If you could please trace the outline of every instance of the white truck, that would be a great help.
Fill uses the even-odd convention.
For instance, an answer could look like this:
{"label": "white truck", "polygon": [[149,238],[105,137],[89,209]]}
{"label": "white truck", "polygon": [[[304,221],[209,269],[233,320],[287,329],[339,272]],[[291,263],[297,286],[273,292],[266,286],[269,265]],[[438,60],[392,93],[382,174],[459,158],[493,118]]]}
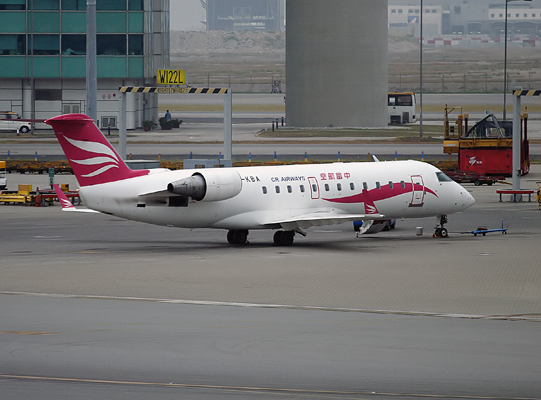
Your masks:
{"label": "white truck", "polygon": [[20,115],[14,112],[8,111],[0,111],[0,130],[13,130],[19,133],[27,133],[31,130],[31,126],[29,122],[21,120]]}

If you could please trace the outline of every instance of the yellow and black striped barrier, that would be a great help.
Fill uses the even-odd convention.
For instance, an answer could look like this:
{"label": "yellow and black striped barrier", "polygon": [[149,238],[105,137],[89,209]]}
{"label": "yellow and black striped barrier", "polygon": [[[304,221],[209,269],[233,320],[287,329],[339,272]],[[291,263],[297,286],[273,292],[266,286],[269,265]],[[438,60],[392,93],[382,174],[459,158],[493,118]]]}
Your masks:
{"label": "yellow and black striped barrier", "polygon": [[516,96],[541,96],[541,90],[524,90],[518,89],[513,91],[513,95]]}
{"label": "yellow and black striped barrier", "polygon": [[140,87],[124,86],[119,88],[119,93],[151,93],[174,94],[226,94],[228,89],[229,88],[203,88],[181,87]]}

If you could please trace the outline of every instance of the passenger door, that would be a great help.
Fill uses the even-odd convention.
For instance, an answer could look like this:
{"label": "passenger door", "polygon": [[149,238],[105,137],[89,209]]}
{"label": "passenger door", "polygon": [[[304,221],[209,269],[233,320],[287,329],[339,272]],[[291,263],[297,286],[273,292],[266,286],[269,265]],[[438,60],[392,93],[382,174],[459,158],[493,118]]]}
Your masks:
{"label": "passenger door", "polygon": [[412,188],[412,199],[410,205],[412,207],[421,207],[424,202],[424,196],[425,192],[424,187],[424,183],[421,175],[417,175],[411,176]]}
{"label": "passenger door", "polygon": [[319,199],[319,188],[317,180],[315,177],[309,177],[308,180],[310,188],[311,196],[312,199]]}

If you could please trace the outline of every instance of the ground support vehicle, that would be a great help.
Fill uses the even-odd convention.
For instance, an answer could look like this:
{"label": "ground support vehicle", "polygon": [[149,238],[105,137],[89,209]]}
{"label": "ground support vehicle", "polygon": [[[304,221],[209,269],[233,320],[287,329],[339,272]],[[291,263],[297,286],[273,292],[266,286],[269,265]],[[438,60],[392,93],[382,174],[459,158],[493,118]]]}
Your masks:
{"label": "ground support vehicle", "polygon": [[0,190],[5,190],[7,186],[6,169],[6,162],[4,161],[0,161]]}
{"label": "ground support vehicle", "polygon": [[20,133],[26,133],[30,132],[31,128],[31,124],[26,120],[21,120],[21,116],[15,112],[7,111],[0,111],[0,130],[12,130],[17,132],[17,136]]}
{"label": "ground support vehicle", "polygon": [[445,170],[446,175],[448,176],[456,182],[461,183],[473,183],[477,186],[485,184],[490,186],[496,182],[500,180],[505,180],[505,177],[501,176],[495,176],[483,174],[473,173],[457,170]]}
{"label": "ground support vehicle", "polygon": [[389,124],[394,125],[413,123],[416,123],[416,100],[414,92],[388,92],[388,106]]}
{"label": "ground support vehicle", "polygon": [[[490,177],[494,177],[493,182],[499,178],[512,176],[512,154],[513,148],[512,121],[498,121],[493,114],[489,114],[470,129],[468,129],[468,114],[462,114],[461,108],[457,120],[451,126],[449,116],[455,109],[446,107],[444,122],[444,153],[449,154],[450,160],[454,153],[458,158],[454,174],[450,171],[449,176],[454,179],[453,175],[461,182],[471,181],[477,184],[485,183],[490,184]],[[527,175],[530,169],[529,144],[527,133],[527,124],[528,116],[526,112],[521,115],[521,175]]]}
{"label": "ground support vehicle", "polygon": [[32,191],[32,185],[19,185],[18,191],[4,191],[0,193],[0,203],[9,204],[19,203],[25,205],[33,205],[35,202],[36,193]]}

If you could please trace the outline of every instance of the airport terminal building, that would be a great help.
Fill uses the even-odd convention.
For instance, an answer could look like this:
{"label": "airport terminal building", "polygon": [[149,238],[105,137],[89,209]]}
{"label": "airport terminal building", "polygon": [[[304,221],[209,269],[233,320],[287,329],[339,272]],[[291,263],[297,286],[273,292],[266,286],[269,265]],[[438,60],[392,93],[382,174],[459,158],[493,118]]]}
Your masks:
{"label": "airport terminal building", "polygon": [[[0,110],[17,112],[25,118],[45,119],[59,114],[85,112],[86,94],[86,0],[0,0]],[[119,107],[118,86],[134,86],[155,85],[156,69],[169,67],[169,0],[96,0],[98,100],[98,126],[117,128]],[[127,96],[127,129],[133,129],[142,126],[142,120],[158,121],[157,95],[132,93]]]}
{"label": "airport terminal building", "polygon": [[[458,36],[465,36],[472,35],[476,38],[499,42],[503,37],[504,32],[506,0],[425,0],[423,8],[423,37],[428,38],[441,37],[445,35]],[[541,9],[538,4],[527,1],[516,1],[512,0],[507,3],[508,9],[507,18],[509,34],[512,38],[516,37],[533,42],[539,39],[539,34],[541,30]],[[391,32],[401,31],[411,36],[419,37],[420,5],[419,0],[389,0],[389,28]]]}

